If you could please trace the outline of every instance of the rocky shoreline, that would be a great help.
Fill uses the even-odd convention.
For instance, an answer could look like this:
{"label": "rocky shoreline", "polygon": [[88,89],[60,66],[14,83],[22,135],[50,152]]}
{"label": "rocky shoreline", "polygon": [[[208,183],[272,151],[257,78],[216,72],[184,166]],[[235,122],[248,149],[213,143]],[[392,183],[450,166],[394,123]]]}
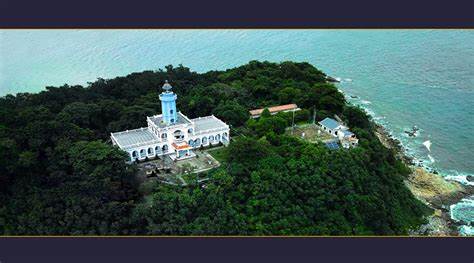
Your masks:
{"label": "rocky shoreline", "polygon": [[412,172],[405,180],[405,183],[415,197],[419,199],[435,212],[427,218],[428,223],[415,230],[410,233],[412,235],[449,236],[459,236],[458,229],[460,224],[451,218],[450,211],[450,206],[458,202],[465,197],[474,194],[474,187],[464,185],[458,182],[445,180],[442,176],[436,173],[430,173],[421,167],[415,166],[414,160],[410,157],[404,154],[404,150],[401,144],[397,139],[393,138],[385,128],[379,124],[375,124],[376,126],[375,133],[382,144],[386,147],[394,150],[396,156],[411,168]]}

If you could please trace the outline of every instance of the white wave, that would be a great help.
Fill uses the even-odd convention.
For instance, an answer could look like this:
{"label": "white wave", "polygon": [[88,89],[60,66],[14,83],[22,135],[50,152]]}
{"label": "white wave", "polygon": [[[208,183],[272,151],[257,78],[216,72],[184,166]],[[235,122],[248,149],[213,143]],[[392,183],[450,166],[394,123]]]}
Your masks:
{"label": "white wave", "polygon": [[435,160],[432,156],[428,154],[428,158],[429,158],[432,164],[433,162],[434,164]]}
{"label": "white wave", "polygon": [[347,82],[352,82],[352,79],[348,78],[347,78],[343,80]]}
{"label": "white wave", "polygon": [[423,145],[427,148],[430,153],[431,149],[430,151],[431,144],[431,141],[430,140],[426,140],[428,141],[423,142]]}
{"label": "white wave", "polygon": [[460,235],[465,236],[474,236],[474,227],[466,225],[462,225],[459,229],[459,231]]}
{"label": "white wave", "polygon": [[416,166],[420,166],[420,167],[424,166],[424,161],[416,158],[417,157],[413,157],[413,162]]}
{"label": "white wave", "polygon": [[337,77],[333,78],[339,82],[341,82],[342,79],[339,77]]}
{"label": "white wave", "polygon": [[365,105],[367,105],[371,104],[371,102],[367,100],[361,100],[361,103]]}
{"label": "white wave", "polygon": [[450,217],[457,222],[464,223],[458,229],[460,235],[465,236],[474,236],[474,226],[470,225],[474,222],[474,196],[469,196],[471,197],[464,198],[459,202],[450,206]]}
{"label": "white wave", "polygon": [[375,117],[375,112],[374,112],[370,109],[366,107],[363,107],[363,110],[369,115],[373,117],[374,115]]}
{"label": "white wave", "polygon": [[474,222],[474,200],[470,197],[468,198],[464,198],[459,202],[450,206],[450,215],[452,219],[459,222],[463,222],[467,223]]}
{"label": "white wave", "polygon": [[474,182],[467,180],[467,176],[469,175],[448,175],[444,177],[446,180],[450,180],[460,182],[462,184],[467,185],[474,186]]}

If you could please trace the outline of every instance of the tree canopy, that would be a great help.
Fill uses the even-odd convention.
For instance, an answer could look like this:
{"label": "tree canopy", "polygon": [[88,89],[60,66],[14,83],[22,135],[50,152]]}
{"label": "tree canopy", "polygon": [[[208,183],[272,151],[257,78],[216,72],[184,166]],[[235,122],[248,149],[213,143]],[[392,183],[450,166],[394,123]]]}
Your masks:
{"label": "tree canopy", "polygon": [[[252,61],[245,65],[231,69],[198,74],[183,66],[168,66],[163,70],[141,72],[111,79],[99,79],[86,87],[74,86],[49,87],[37,94],[22,93],[0,97],[0,234],[57,234],[68,235],[91,234],[231,234],[235,235],[302,234],[308,235],[403,234],[422,223],[428,209],[413,197],[402,181],[408,173],[408,168],[377,140],[369,117],[360,109],[347,105],[343,96],[333,84],[327,82],[325,74],[310,64],[289,62],[277,63]],[[109,133],[146,126],[146,116],[160,113],[159,88],[167,78],[178,95],[178,109],[191,118],[213,114],[230,124],[235,140],[224,150],[222,166],[207,173],[211,179],[205,188],[192,184],[188,187],[157,185],[147,200],[139,194],[135,165],[126,163],[126,154],[110,144]],[[317,109],[317,120],[336,114],[345,120],[360,139],[360,148],[332,151],[320,144],[313,144],[285,135],[285,128],[292,123],[292,115],[285,113],[274,115],[264,113],[260,119],[249,119],[249,109],[266,108],[284,103],[296,103],[302,110],[295,114],[295,122],[308,121],[313,110]]]}

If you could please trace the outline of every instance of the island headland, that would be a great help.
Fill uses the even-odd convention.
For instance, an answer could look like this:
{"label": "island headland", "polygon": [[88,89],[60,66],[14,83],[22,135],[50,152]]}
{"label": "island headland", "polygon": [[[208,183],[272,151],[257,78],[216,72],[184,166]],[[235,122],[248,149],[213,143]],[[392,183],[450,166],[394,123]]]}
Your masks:
{"label": "island headland", "polygon": [[[0,97],[0,234],[7,235],[307,235],[371,236],[378,235],[450,235],[452,222],[445,218],[445,206],[472,190],[409,166],[410,162],[400,149],[362,109],[349,104],[326,74],[308,63],[283,62],[279,63],[252,61],[247,64],[227,70],[197,73],[181,65],[177,67],[169,66],[162,70],[140,72],[112,79],[100,79],[85,86],[50,87],[37,94],[24,93]],[[203,145],[202,138],[189,136],[191,147],[176,144],[177,158],[190,156],[211,168],[204,171],[191,165],[174,166],[155,153],[166,150],[160,147],[143,152],[143,157],[126,152],[122,142],[143,137],[127,136],[120,139],[110,135],[148,126],[149,116],[163,117],[162,109],[174,110],[174,104],[182,113],[183,125],[200,129],[205,126],[207,139],[222,144],[220,148]],[[171,108],[163,107],[159,99],[159,90],[167,80],[173,84],[173,90]],[[201,116],[211,116],[214,124],[221,120],[226,131],[213,134],[206,123],[197,121]],[[154,122],[159,133],[167,129],[166,122]],[[155,174],[146,170],[153,166],[159,166],[166,172]],[[291,111],[269,111],[291,105]],[[258,118],[250,116],[253,109],[260,109]],[[173,170],[174,178],[169,178],[167,170]],[[172,133],[181,140],[183,133]],[[175,118],[170,116],[169,123],[175,124]],[[152,135],[153,142],[159,141]]]}

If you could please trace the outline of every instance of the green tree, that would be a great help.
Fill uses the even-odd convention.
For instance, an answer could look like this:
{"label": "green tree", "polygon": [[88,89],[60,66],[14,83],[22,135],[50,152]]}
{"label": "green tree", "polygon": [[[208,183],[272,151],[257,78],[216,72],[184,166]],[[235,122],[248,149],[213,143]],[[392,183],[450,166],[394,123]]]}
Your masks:
{"label": "green tree", "polygon": [[298,101],[301,95],[301,90],[294,88],[290,87],[286,87],[286,88],[281,89],[278,93],[279,100],[281,104],[285,104],[292,103]]}
{"label": "green tree", "polygon": [[234,127],[237,127],[242,125],[248,120],[250,115],[248,110],[234,101],[229,101],[231,102],[221,102],[213,111],[216,116],[220,118],[224,121],[230,124]]}

